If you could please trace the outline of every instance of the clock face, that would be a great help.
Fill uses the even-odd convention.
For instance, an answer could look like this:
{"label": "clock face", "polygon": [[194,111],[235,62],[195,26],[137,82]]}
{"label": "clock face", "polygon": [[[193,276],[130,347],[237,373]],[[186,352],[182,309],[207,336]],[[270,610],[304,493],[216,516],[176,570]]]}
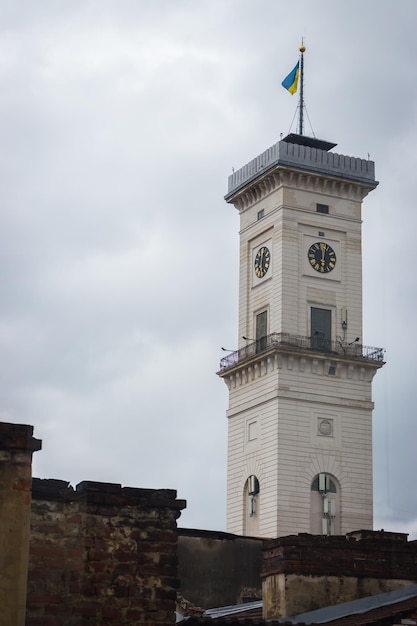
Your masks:
{"label": "clock face", "polygon": [[255,273],[258,278],[261,278],[265,276],[269,268],[271,259],[270,252],[268,248],[263,245],[258,251],[255,257],[254,265]]}
{"label": "clock face", "polygon": [[313,269],[320,273],[327,273],[332,271],[336,264],[336,255],[332,247],[328,244],[324,242],[317,242],[312,244],[308,250],[308,259],[310,264]]}

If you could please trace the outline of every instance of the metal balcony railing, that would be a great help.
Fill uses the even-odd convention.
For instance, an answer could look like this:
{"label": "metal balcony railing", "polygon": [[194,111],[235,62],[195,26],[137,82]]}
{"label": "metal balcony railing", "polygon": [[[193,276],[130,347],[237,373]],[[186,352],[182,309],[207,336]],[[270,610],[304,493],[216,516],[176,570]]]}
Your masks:
{"label": "metal balcony railing", "polygon": [[251,343],[240,349],[229,354],[221,359],[220,364],[220,371],[242,362],[251,358],[255,355],[263,353],[275,348],[287,351],[308,351],[312,353],[317,353],[331,355],[352,359],[383,362],[384,352],[382,348],[369,347],[362,345],[357,342],[347,343],[342,340],[331,341],[323,338],[318,334],[312,337],[308,337],[286,333],[273,333]]}

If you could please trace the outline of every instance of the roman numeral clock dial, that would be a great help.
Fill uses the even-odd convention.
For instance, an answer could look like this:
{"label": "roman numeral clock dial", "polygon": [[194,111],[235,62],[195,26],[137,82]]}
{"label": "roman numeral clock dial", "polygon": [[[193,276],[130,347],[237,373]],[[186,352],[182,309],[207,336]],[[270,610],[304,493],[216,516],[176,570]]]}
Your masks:
{"label": "roman numeral clock dial", "polygon": [[320,273],[326,273],[330,272],[335,268],[336,262],[336,255],[332,247],[328,244],[324,242],[317,242],[312,244],[308,250],[308,259],[310,264],[313,269]]}
{"label": "roman numeral clock dial", "polygon": [[270,264],[270,252],[268,248],[263,245],[256,254],[254,263],[254,267],[255,273],[258,278],[263,278],[266,274],[269,268]]}

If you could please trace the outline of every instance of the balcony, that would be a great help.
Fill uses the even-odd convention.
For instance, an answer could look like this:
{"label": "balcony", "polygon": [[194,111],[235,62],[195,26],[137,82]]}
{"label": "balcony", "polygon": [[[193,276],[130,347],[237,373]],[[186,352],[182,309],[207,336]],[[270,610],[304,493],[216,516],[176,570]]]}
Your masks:
{"label": "balcony", "polygon": [[239,350],[233,352],[222,358],[220,362],[220,371],[251,359],[253,356],[262,354],[274,349],[286,352],[290,351],[297,352],[308,352],[312,354],[325,355],[335,358],[343,358],[366,361],[377,362],[383,365],[384,350],[381,348],[370,347],[362,345],[356,342],[348,343],[341,340],[333,341],[326,340],[319,335],[308,337],[286,333],[273,333],[247,345]]}

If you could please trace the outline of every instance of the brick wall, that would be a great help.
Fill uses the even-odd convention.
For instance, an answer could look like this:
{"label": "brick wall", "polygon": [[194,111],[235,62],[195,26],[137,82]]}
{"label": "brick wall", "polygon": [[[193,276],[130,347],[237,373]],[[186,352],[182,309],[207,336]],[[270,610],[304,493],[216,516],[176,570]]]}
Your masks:
{"label": "brick wall", "polygon": [[264,619],[273,619],[291,616],[323,607],[389,591],[417,582],[417,541],[407,542],[407,534],[379,531],[356,531],[343,536],[316,536],[305,534],[285,537],[265,542],[264,546],[262,572],[263,584]]}
{"label": "brick wall", "polygon": [[417,541],[408,542],[406,534],[381,531],[352,531],[344,536],[324,536],[304,534],[290,536],[268,541],[264,543],[262,577],[276,573],[299,574],[361,576],[383,578],[414,579],[417,575]]}
{"label": "brick wall", "polygon": [[64,481],[33,479],[31,533],[26,626],[77,626],[86,624],[115,625],[162,625],[175,623],[177,548],[176,521],[186,502],[176,499],[176,491],[124,488],[116,484],[85,482],[78,484],[75,490]]}

